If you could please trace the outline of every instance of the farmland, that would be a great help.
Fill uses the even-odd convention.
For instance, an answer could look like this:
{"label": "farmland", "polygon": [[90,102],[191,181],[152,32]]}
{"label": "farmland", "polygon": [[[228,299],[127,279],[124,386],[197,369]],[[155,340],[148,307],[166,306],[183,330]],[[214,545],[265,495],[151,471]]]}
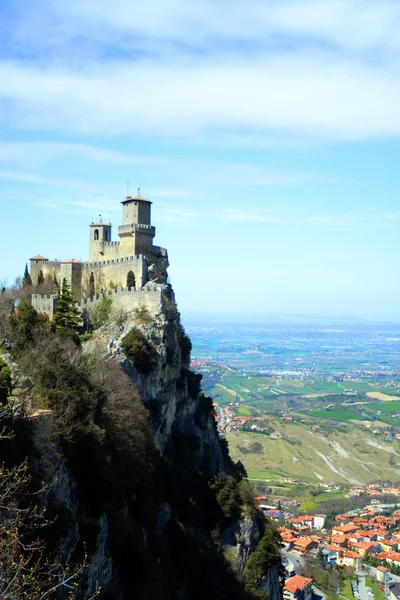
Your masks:
{"label": "farmland", "polygon": [[203,374],[203,389],[226,413],[222,433],[226,434],[233,458],[243,462],[252,481],[263,483],[273,489],[300,493],[305,487],[323,482],[346,485],[384,480],[397,482],[400,463],[400,419],[400,325],[358,323],[337,325],[292,323],[287,325],[273,323],[262,326],[244,326],[220,324],[217,332],[204,329],[190,331],[194,345],[192,366]]}

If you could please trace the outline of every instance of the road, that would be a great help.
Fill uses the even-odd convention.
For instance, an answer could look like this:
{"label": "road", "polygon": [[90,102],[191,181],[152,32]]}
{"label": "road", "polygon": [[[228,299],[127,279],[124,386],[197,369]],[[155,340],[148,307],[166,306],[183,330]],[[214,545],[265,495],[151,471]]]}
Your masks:
{"label": "road", "polygon": [[293,565],[295,573],[300,575],[304,572],[305,568],[305,564],[303,559],[299,555],[284,551],[283,551],[281,556],[285,556]]}
{"label": "road", "polygon": [[367,593],[367,591],[365,585],[365,581],[366,573],[360,572],[358,572],[359,595],[360,600],[370,600],[370,598]]}

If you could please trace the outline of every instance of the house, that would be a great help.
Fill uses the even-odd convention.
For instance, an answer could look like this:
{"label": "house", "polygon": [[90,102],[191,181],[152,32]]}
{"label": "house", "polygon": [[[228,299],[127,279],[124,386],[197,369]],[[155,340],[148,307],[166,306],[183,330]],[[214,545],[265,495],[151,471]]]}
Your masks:
{"label": "house", "polygon": [[392,551],[396,551],[398,546],[398,541],[396,540],[382,540],[380,543],[381,549],[384,551],[388,551],[388,552]]}
{"label": "house", "polygon": [[362,558],[360,554],[356,552],[348,550],[342,550],[339,555],[337,562],[338,566],[345,566],[353,568],[356,570],[360,570],[362,567]]}
{"label": "house", "polygon": [[313,525],[314,529],[323,529],[325,524],[326,519],[326,515],[320,514],[318,514],[314,516],[314,523]]}
{"label": "house", "polygon": [[387,573],[390,573],[389,569],[383,566],[378,566],[376,570],[376,578],[379,583],[380,583],[384,582],[386,577],[387,577]]}
{"label": "house", "polygon": [[347,539],[345,535],[340,535],[336,534],[331,536],[331,542],[335,544],[337,544],[341,546],[345,545]]}
{"label": "house", "polygon": [[374,550],[379,550],[379,545],[374,542],[353,542],[348,545],[353,549],[362,557],[367,553],[370,553],[376,551]]}
{"label": "house", "polygon": [[294,549],[295,550],[303,554],[305,554],[311,550],[311,549],[319,547],[318,546],[318,542],[308,537],[303,537],[295,539],[293,547]]}
{"label": "house", "polygon": [[283,600],[312,600],[312,594],[313,596],[312,587],[312,579],[308,578],[298,575],[297,575],[287,580],[283,588]]}
{"label": "house", "polygon": [[332,529],[332,534],[335,535],[354,533],[358,530],[358,526],[353,524],[354,523],[348,523],[344,525],[334,526]]}

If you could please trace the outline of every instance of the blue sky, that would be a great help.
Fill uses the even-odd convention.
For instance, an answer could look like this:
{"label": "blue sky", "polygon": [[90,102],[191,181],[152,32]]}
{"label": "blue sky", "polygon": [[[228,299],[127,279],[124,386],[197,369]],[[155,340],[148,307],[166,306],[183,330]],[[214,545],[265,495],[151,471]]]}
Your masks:
{"label": "blue sky", "polygon": [[181,310],[256,314],[293,313],[379,315],[388,318],[400,314],[400,203],[400,5],[399,1],[339,0],[134,0],[0,1],[0,133],[1,277],[10,283],[23,272],[26,259],[38,253],[54,258],[88,259],[88,223],[100,213],[117,227],[120,222],[120,205],[129,178],[132,192],[138,188],[153,201],[153,223],[157,228],[156,243],[169,248],[171,278]]}

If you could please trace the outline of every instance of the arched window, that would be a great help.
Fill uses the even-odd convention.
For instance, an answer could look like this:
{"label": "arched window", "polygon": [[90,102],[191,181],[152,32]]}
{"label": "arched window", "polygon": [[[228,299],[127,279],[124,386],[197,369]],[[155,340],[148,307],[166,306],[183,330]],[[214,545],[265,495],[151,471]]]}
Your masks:
{"label": "arched window", "polygon": [[94,240],[98,240],[99,238],[99,232],[97,228],[94,232]]}
{"label": "arched window", "polygon": [[108,241],[108,232],[106,229],[104,232],[104,240],[107,241]]}

